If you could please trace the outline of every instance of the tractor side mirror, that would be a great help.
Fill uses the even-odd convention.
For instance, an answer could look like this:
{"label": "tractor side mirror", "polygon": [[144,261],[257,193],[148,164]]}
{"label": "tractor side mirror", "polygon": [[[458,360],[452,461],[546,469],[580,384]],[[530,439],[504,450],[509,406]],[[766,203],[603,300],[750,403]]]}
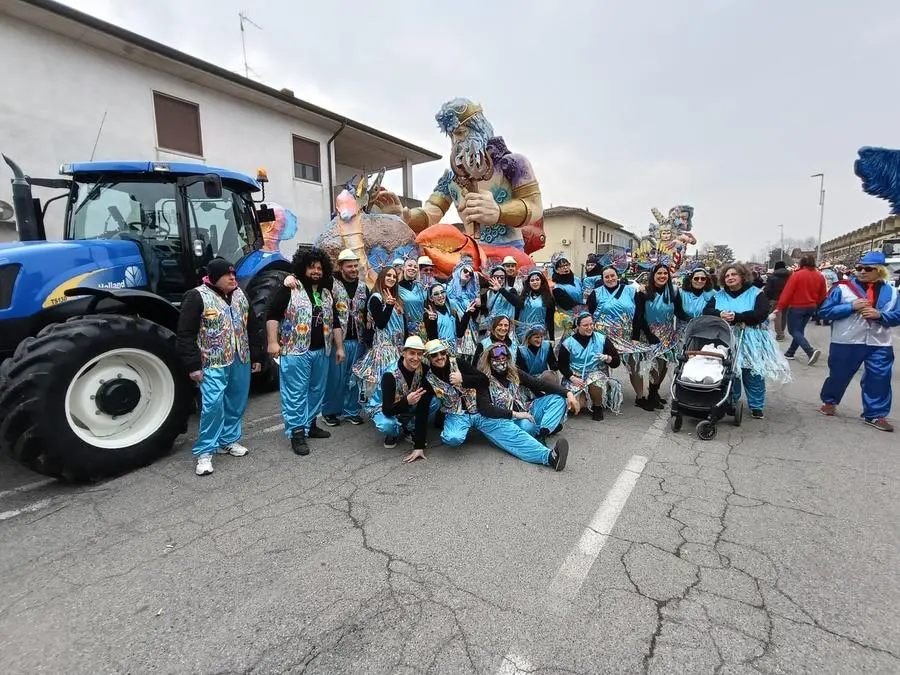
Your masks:
{"label": "tractor side mirror", "polygon": [[179,188],[185,188],[191,185],[202,182],[203,184],[205,197],[209,199],[221,199],[223,192],[221,177],[215,174],[203,174],[205,175],[181,177],[177,179],[177,184]]}
{"label": "tractor side mirror", "polygon": [[262,204],[257,211],[257,216],[258,222],[263,223],[273,222],[276,220],[276,216],[274,210],[266,204]]}

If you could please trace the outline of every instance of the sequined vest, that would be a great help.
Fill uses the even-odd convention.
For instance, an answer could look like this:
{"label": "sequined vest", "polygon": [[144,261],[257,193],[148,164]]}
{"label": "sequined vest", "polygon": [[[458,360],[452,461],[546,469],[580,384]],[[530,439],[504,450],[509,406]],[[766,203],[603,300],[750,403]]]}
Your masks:
{"label": "sequined vest", "polygon": [[[433,370],[429,370],[425,378],[431,385],[440,404],[443,414],[461,414],[468,413],[473,414],[477,412],[476,403],[476,391],[472,389],[461,389],[439,378]],[[455,365],[451,363],[451,371],[455,369]]]}
{"label": "sequined vest", "polygon": [[340,324],[344,329],[344,336],[350,335],[350,321],[353,321],[354,329],[353,333],[358,341],[365,326],[363,309],[366,302],[366,284],[360,280],[352,300],[342,280],[336,279],[333,285],[334,291],[335,307]]}
{"label": "sequined vest", "polygon": [[490,377],[489,391],[493,405],[502,408],[512,411],[514,410],[525,411],[529,409],[530,405],[525,388],[514,384],[510,382],[510,386],[503,386],[494,376]]}
{"label": "sequined vest", "polygon": [[222,296],[206,285],[202,285],[196,288],[203,302],[203,309],[198,337],[198,342],[203,368],[223,368],[228,366],[234,361],[236,356],[241,363],[249,363],[249,341],[247,331],[247,325],[249,314],[249,303],[239,287],[232,294],[230,306]]}
{"label": "sequined vest", "polygon": [[[282,322],[281,335],[282,355],[297,355],[305,353],[310,349],[313,311],[312,302],[305,288],[301,287],[291,290],[291,297]],[[331,292],[327,288],[323,288],[319,291],[321,299],[322,307],[321,319],[323,323],[324,342],[326,355],[331,353],[331,330],[333,323],[333,304]]]}

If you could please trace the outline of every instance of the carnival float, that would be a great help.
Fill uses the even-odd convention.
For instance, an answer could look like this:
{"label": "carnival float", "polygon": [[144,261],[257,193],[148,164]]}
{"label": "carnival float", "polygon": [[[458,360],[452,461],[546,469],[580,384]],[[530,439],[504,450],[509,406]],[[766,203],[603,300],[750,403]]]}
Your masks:
{"label": "carnival float", "polygon": [[[438,277],[448,278],[462,259],[467,256],[480,271],[485,272],[509,255],[516,260],[523,274],[536,266],[529,254],[544,248],[543,215],[540,187],[530,162],[524,155],[511,152],[502,136],[496,135],[481,106],[465,98],[457,98],[445,103],[435,116],[439,128],[451,141],[450,166],[439,179],[432,193],[422,206],[410,209],[403,206],[396,194],[381,185],[384,169],[372,178],[366,175],[354,177],[336,199],[336,215],[313,244],[336,258],[339,251],[347,247],[359,253],[370,283],[382,268],[396,258],[405,259],[427,254],[432,260]],[[451,205],[455,206],[462,223],[441,223]]]}

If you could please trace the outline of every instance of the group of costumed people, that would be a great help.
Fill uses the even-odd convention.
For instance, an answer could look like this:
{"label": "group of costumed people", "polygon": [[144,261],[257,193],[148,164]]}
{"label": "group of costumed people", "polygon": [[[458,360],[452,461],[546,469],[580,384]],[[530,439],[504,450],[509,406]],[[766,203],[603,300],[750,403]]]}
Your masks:
{"label": "group of costumed people", "polygon": [[[273,294],[262,317],[253,314],[227,260],[213,259],[203,284],[185,296],[178,332],[179,350],[202,394],[200,431],[194,449],[198,476],[211,474],[213,454],[245,455],[248,449],[239,442],[251,371],[259,371],[266,354],[278,362],[284,431],[295,454],[309,455],[309,441],[332,435],[317,425],[364,424],[364,411],[384,436],[384,447],[394,448],[401,439],[412,443],[407,463],[425,457],[428,427],[439,429],[443,444],[459,447],[474,427],[494,445],[527,462],[564,469],[569,453],[568,442],[559,436],[568,417],[587,409],[595,421],[603,421],[605,409],[618,414],[623,403],[622,384],[609,373],[621,365],[626,367],[638,407],[651,412],[666,407],[660,389],[671,364],[680,358],[683,326],[701,314],[716,314],[731,325],[738,337],[737,365],[753,417],[764,417],[766,379],[786,383],[791,371],[767,329],[769,304],[744,265],[723,265],[717,285],[704,267],[693,268],[680,284],[673,283],[678,267],[667,260],[653,265],[644,285],[624,278],[620,268],[589,257],[584,276],[575,276],[572,262],[562,254],[553,255],[548,272],[537,268],[528,254],[544,246],[540,189],[528,159],[510,151],[473,102],[459,98],[445,104],[435,119],[452,141],[451,166],[422,208],[405,209],[392,193],[345,190],[338,198],[338,215],[316,247],[298,247],[283,286]],[[376,232],[401,236],[403,255],[378,262],[373,255],[388,248],[366,238]],[[457,228],[437,222],[453,203],[463,221]],[[829,406],[837,403],[844,381],[829,384]],[[666,223],[665,245],[673,247],[680,239]],[[380,226],[367,229],[364,216],[381,218]],[[868,319],[876,302],[870,300],[860,315]],[[843,304],[831,314],[843,321]],[[690,217],[690,206],[672,210]],[[377,216],[366,209],[380,204]]]}

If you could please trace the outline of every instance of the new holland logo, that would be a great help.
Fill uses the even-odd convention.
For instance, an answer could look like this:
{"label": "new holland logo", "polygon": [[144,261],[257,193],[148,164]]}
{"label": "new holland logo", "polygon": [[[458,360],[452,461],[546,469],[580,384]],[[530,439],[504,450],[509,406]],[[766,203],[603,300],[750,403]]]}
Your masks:
{"label": "new holland logo", "polygon": [[136,266],[129,266],[125,269],[124,280],[125,287],[132,288],[146,285],[144,274],[140,267]]}

